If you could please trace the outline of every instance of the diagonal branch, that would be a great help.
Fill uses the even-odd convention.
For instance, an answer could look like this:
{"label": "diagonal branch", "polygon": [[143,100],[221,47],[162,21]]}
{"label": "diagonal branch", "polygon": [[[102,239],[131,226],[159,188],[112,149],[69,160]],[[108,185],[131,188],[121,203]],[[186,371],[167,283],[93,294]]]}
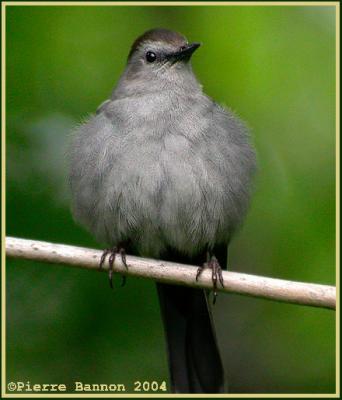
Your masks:
{"label": "diagonal branch", "polygon": [[[336,309],[336,290],[334,286],[289,281],[239,273],[223,271],[225,288],[218,287],[218,291],[227,292],[284,302],[332,309]],[[24,259],[66,265],[99,271],[99,263],[102,253],[98,250],[39,241],[6,237],[6,253],[8,257]],[[114,271],[133,276],[148,278],[163,282],[194,287],[212,289],[212,283],[210,271],[204,271],[197,283],[195,278],[197,267],[156,260],[127,256],[128,272],[118,257],[114,265]],[[108,271],[108,263],[106,262],[101,271]]]}

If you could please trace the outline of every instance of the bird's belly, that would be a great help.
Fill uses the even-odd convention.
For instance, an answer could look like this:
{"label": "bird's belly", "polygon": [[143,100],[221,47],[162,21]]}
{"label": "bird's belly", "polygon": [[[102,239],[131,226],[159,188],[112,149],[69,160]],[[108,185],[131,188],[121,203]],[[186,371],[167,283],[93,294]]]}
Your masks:
{"label": "bird's belly", "polygon": [[[198,157],[189,157],[188,143],[180,143],[178,138],[177,147],[173,148],[172,143],[167,146],[155,146],[151,145],[145,149],[143,147],[132,149],[125,156],[120,158],[106,181],[105,193],[107,209],[106,216],[110,221],[111,229],[106,228],[110,236],[110,241],[115,242],[129,238],[133,241],[139,253],[157,258],[167,246],[189,254],[194,254],[208,244],[215,242],[222,215],[223,203],[223,198],[215,184],[218,180],[214,172],[206,162]],[[104,223],[108,226],[108,220]]]}

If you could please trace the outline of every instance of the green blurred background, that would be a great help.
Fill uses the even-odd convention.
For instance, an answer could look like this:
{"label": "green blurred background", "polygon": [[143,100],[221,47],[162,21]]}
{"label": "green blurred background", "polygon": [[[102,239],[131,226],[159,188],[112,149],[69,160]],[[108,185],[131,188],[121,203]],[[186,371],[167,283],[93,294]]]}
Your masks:
{"label": "green blurred background", "polygon": [[[335,7],[263,6],[138,6],[52,7],[16,6],[6,8],[7,12],[7,235],[84,246],[104,247],[73,222],[70,214],[65,153],[71,129],[108,97],[123,68],[132,41],[145,30],[161,26],[180,31],[193,41],[201,41],[203,45],[193,58],[193,67],[207,94],[236,111],[251,127],[259,161],[259,170],[252,205],[243,227],[231,245],[229,263],[230,270],[287,279],[335,285]],[[105,274],[33,262],[7,260],[7,381],[30,381],[34,383],[124,383],[129,393],[135,380],[168,380],[163,333],[153,281],[129,278],[125,288],[110,291]],[[214,311],[218,335],[231,392],[242,393],[320,393],[335,392],[335,315],[333,311],[284,304],[234,295],[220,295]]]}

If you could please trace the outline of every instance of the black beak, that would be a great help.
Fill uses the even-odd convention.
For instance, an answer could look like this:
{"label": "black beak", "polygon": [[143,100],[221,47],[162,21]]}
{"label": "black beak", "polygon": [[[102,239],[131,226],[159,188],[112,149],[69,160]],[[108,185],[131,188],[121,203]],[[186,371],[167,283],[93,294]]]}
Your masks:
{"label": "black beak", "polygon": [[180,50],[166,55],[166,58],[174,61],[175,62],[182,60],[189,60],[194,51],[202,44],[196,42],[187,45],[181,48]]}

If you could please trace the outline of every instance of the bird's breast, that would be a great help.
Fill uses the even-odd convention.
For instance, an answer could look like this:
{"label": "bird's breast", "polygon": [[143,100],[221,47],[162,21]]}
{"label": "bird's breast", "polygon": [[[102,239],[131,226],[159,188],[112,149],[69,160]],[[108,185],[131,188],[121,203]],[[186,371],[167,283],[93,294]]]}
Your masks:
{"label": "bird's breast", "polygon": [[[191,252],[209,242],[214,242],[223,211],[224,196],[221,189],[222,185],[215,169],[210,162],[196,153],[196,149],[187,137],[169,132],[163,136],[163,140],[154,140],[153,134],[142,140],[135,140],[122,152],[115,162],[115,166],[107,179],[105,194],[110,209],[115,211],[113,217],[115,224],[121,231],[148,232],[158,243],[162,237],[164,244],[184,251]],[[151,253],[145,249],[144,253]]]}

